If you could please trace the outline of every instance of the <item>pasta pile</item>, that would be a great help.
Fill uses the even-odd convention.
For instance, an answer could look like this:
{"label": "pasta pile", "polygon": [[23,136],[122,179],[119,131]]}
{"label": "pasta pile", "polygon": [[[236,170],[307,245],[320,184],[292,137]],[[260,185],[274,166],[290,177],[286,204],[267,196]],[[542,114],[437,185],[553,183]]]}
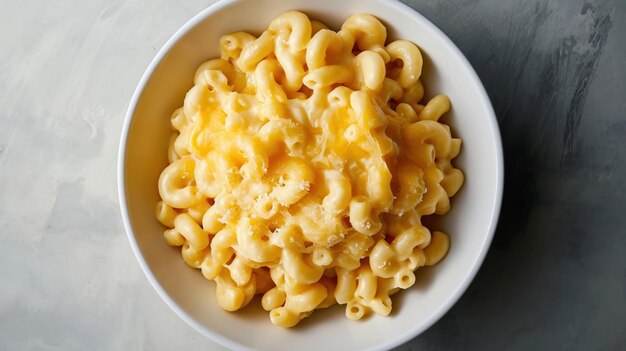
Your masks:
{"label": "pasta pile", "polygon": [[357,321],[371,311],[387,316],[393,307],[390,295],[414,285],[416,268],[437,263],[448,252],[449,240],[445,233],[430,230],[421,224],[421,216],[446,213],[450,208],[450,199],[463,184],[463,173],[450,164],[460,151],[461,139],[452,138],[448,126],[437,121],[451,108],[447,95],[437,95],[422,106],[424,89],[420,80],[422,61],[420,50],[408,40],[397,40],[386,45],[386,27],[367,13],[350,16],[337,33],[295,10],[276,17],[259,37],[241,31],[220,38],[221,57],[205,62],[197,69],[193,88],[187,93],[183,107],[174,112],[170,122],[175,132],[168,152],[170,164],[163,170],[158,183],[161,200],[157,205],[156,216],[168,228],[164,233],[167,244],[182,247],[182,257],[189,266],[200,269],[205,278],[215,281],[217,302],[224,310],[235,311],[247,305],[257,293],[262,295],[262,305],[275,325],[290,328],[317,309],[337,304],[346,305],[346,317]]}

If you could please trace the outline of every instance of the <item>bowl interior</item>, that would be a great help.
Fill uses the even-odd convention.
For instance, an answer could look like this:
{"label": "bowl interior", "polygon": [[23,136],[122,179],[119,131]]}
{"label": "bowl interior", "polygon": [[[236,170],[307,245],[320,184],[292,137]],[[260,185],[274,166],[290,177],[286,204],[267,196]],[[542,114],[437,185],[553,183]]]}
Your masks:
{"label": "bowl interior", "polygon": [[[409,339],[430,326],[447,311],[469,284],[482,260],[491,240],[499,209],[502,183],[502,165],[500,139],[492,108],[480,82],[466,60],[448,39],[427,20],[399,2],[382,0],[297,0],[285,1],[263,0],[243,0],[239,1],[223,1],[203,12],[184,27],[164,47],[142,81],[131,104],[120,156],[120,195],[124,217],[131,243],[146,274],[163,299],[186,321],[201,332],[228,347],[281,350],[358,349],[376,349],[392,347]],[[295,328],[285,329],[272,326],[267,315],[255,301],[242,311],[231,313],[220,310],[215,301],[214,283],[204,279],[201,273],[185,265],[178,250],[167,246],[162,237],[163,229],[154,217],[154,205],[158,201],[157,182],[160,173],[167,164],[166,152],[170,135],[169,120],[171,113],[182,104],[185,93],[191,88],[195,69],[205,60],[219,56],[218,41],[221,35],[242,30],[259,34],[277,14],[294,9],[300,10],[336,30],[349,15],[362,12],[374,14],[387,26],[389,37],[411,40],[419,46],[424,56],[424,80],[427,98],[441,92],[450,96],[453,108],[444,121],[450,125],[454,135],[463,139],[462,152],[454,164],[465,172],[466,183],[453,199],[451,212],[435,222],[437,229],[448,232],[451,238],[451,247],[448,256],[434,268],[418,269],[416,286],[393,296],[393,311],[390,317],[373,316],[358,322],[349,321],[344,315],[344,306],[318,311]]]}

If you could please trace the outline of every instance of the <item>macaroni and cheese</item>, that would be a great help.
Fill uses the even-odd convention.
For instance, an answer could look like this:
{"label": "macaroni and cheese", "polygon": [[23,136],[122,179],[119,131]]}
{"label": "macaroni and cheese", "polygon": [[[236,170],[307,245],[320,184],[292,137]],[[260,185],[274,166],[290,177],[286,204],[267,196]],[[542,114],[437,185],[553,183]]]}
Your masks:
{"label": "macaroni and cheese", "polygon": [[337,304],[346,305],[346,317],[357,321],[370,312],[388,316],[392,308],[391,295],[414,284],[416,269],[438,263],[449,250],[448,234],[428,229],[421,223],[422,216],[444,214],[450,210],[450,199],[464,183],[463,173],[450,164],[460,151],[461,140],[451,136],[450,128],[438,120],[451,108],[448,96],[438,95],[424,103],[424,87],[420,79],[423,62],[419,47],[404,39],[387,43],[386,26],[369,14],[351,15],[337,32],[295,10],[276,17],[259,37],[240,31],[220,38],[221,57],[200,64],[183,106],[172,114],[171,125],[174,131],[168,152],[169,164],[162,172],[158,185],[161,201],[157,204],[156,217],[167,228],[163,234],[168,245],[181,247],[183,260],[216,284],[217,304],[230,312],[244,307],[259,293],[263,309],[268,310],[272,324],[290,328],[315,310]]}

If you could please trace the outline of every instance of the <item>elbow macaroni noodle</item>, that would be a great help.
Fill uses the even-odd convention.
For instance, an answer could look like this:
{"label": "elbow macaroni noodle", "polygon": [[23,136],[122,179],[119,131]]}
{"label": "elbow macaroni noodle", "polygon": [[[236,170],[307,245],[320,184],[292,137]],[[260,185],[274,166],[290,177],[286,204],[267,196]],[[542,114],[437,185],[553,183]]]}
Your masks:
{"label": "elbow macaroni noodle", "polygon": [[168,150],[169,163],[159,178],[160,201],[155,216],[167,228],[163,234],[168,245],[181,247],[183,260],[217,284],[217,303],[225,310],[234,311],[246,306],[257,293],[262,295],[261,303],[275,325],[290,328],[317,309],[337,304],[346,305],[346,317],[357,321],[370,312],[388,316],[392,308],[391,294],[414,285],[417,268],[437,264],[448,252],[449,238],[445,233],[428,229],[420,223],[423,216],[446,213],[450,208],[450,199],[464,183],[463,173],[450,164],[460,151],[461,140],[452,137],[448,126],[438,121],[451,108],[449,97],[439,94],[423,104],[424,87],[420,79],[423,62],[419,48],[406,39],[387,43],[386,27],[374,17],[363,13],[349,17],[337,33],[295,10],[276,17],[259,37],[240,31],[220,38],[221,57],[201,64],[194,77],[194,87],[187,93],[183,107],[173,113],[170,124],[175,132]]}

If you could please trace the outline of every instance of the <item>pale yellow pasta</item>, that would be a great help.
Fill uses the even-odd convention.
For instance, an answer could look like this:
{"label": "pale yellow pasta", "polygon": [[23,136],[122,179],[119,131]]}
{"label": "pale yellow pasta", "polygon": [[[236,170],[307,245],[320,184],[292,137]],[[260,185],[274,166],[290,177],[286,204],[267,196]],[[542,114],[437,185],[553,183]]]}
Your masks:
{"label": "pale yellow pasta", "polygon": [[198,250],[187,242],[185,242],[181,248],[181,254],[185,263],[193,268],[199,268],[205,259],[209,249]]}
{"label": "pale yellow pasta", "polygon": [[340,84],[350,82],[353,76],[353,72],[348,68],[342,65],[328,65],[310,71],[303,79],[304,85],[313,90],[331,86],[335,84]]}
{"label": "pale yellow pasta", "polygon": [[185,238],[175,229],[168,229],[164,231],[164,238],[167,244],[171,246],[182,246],[185,242]]}
{"label": "pale yellow pasta", "polygon": [[198,250],[202,250],[209,245],[208,233],[202,230],[199,224],[188,214],[183,213],[177,216],[174,221],[175,228],[186,240],[194,249]]}
{"label": "pale yellow pasta", "polygon": [[239,57],[244,47],[246,47],[252,42],[256,39],[253,35],[245,32],[237,32],[222,36],[220,40],[221,58],[224,60],[235,59]]}
{"label": "pale yellow pasta", "polygon": [[160,223],[169,228],[174,228],[174,220],[178,214],[173,208],[162,201],[158,201],[156,208],[156,217]]}
{"label": "pale yellow pasta", "polygon": [[367,50],[360,53],[354,60],[356,68],[357,78],[358,83],[362,89],[365,88],[374,91],[379,91],[382,87],[383,81],[385,78],[385,63],[382,57],[377,52]]}
{"label": "pale yellow pasta", "polygon": [[353,197],[350,203],[350,211],[349,209],[350,222],[353,228],[360,233],[368,235],[374,234],[380,230],[382,226],[382,224],[378,218],[373,215],[373,210],[369,199],[364,196]]}
{"label": "pale yellow pasta", "polygon": [[436,231],[433,232],[431,241],[429,246],[424,249],[425,259],[425,265],[429,266],[433,265],[437,263],[445,256],[448,251],[449,247],[449,239],[448,235],[442,232]]}
{"label": "pale yellow pasta", "polygon": [[201,223],[204,215],[208,209],[209,209],[210,205],[208,202],[204,201],[198,201],[194,206],[187,208],[187,209],[186,213],[193,218],[196,222]]}
{"label": "pale yellow pasta", "polygon": [[164,202],[168,205],[175,208],[186,208],[194,206],[197,202],[201,201],[202,197],[197,188],[193,185],[195,162],[193,158],[186,157],[178,160],[170,164],[161,174],[159,181],[159,193]]}
{"label": "pale yellow pasta", "polygon": [[350,205],[351,195],[351,185],[350,180],[343,172],[336,170],[328,170],[324,172],[324,176],[328,189],[328,194],[323,198],[322,205],[327,213],[339,213],[345,209]]}
{"label": "pale yellow pasta", "polygon": [[[379,94],[382,101],[386,104],[393,100],[399,100],[403,95],[403,90],[399,83],[394,80],[388,78],[384,78],[381,86],[382,90]],[[397,110],[395,111],[400,114]]]}
{"label": "pale yellow pasta", "polygon": [[266,31],[258,38],[251,43],[245,45],[241,53],[236,62],[237,66],[244,72],[248,72],[254,69],[259,62],[274,51],[275,39],[275,35]]}
{"label": "pale yellow pasta", "polygon": [[357,14],[348,18],[344,23],[339,33],[344,41],[344,47],[351,51],[356,43],[357,48],[362,51],[373,50],[379,53],[383,56],[385,62],[389,62],[389,55],[383,47],[387,37],[386,27],[374,17],[368,14]]}
{"label": "pale yellow pasta", "polygon": [[167,152],[169,164],[163,171],[157,184],[161,199],[155,208],[156,219],[166,227],[162,235],[168,245],[180,248],[183,261],[216,283],[216,303],[226,311],[243,309],[257,294],[273,325],[291,328],[316,310],[342,304],[348,319],[358,320],[372,312],[386,317],[392,312],[392,295],[415,284],[417,269],[438,263],[447,254],[451,242],[447,234],[422,225],[423,216],[446,214],[450,209],[450,198],[460,191],[465,175],[451,163],[461,151],[461,139],[453,138],[449,127],[441,121],[452,107],[449,97],[439,94],[426,101],[421,76],[423,61],[419,47],[406,40],[387,41],[387,28],[371,14],[357,14],[348,18],[337,32],[295,10],[277,16],[258,37],[241,31],[223,36],[219,42],[221,56],[202,63],[193,75],[194,84],[169,120],[173,132]]}
{"label": "pale yellow pasta", "polygon": [[426,104],[421,112],[420,111],[419,118],[421,120],[429,120],[438,121],[441,116],[450,110],[450,102],[449,98],[445,95],[437,95]]}
{"label": "pale yellow pasta", "polygon": [[290,11],[282,14],[272,20],[269,26],[269,31],[280,34],[282,32],[288,33],[288,37],[287,41],[289,48],[295,52],[305,50],[311,37],[311,23],[308,17],[303,13],[296,11]]}
{"label": "pale yellow pasta", "polygon": [[312,70],[329,65],[341,55],[342,43],[340,36],[336,32],[326,29],[322,29],[313,36],[310,41],[306,53],[306,63],[309,69]]}
{"label": "pale yellow pasta", "polygon": [[420,77],[422,69],[423,62],[421,54],[418,48],[411,42],[404,40],[398,40],[389,44],[386,49],[390,56],[391,60],[398,60],[402,61],[402,67],[397,80],[400,85],[404,88],[407,88],[415,85]]}
{"label": "pale yellow pasta", "polygon": [[172,163],[180,158],[175,149],[175,144],[179,134],[173,134],[170,140],[168,148],[168,163]]}

